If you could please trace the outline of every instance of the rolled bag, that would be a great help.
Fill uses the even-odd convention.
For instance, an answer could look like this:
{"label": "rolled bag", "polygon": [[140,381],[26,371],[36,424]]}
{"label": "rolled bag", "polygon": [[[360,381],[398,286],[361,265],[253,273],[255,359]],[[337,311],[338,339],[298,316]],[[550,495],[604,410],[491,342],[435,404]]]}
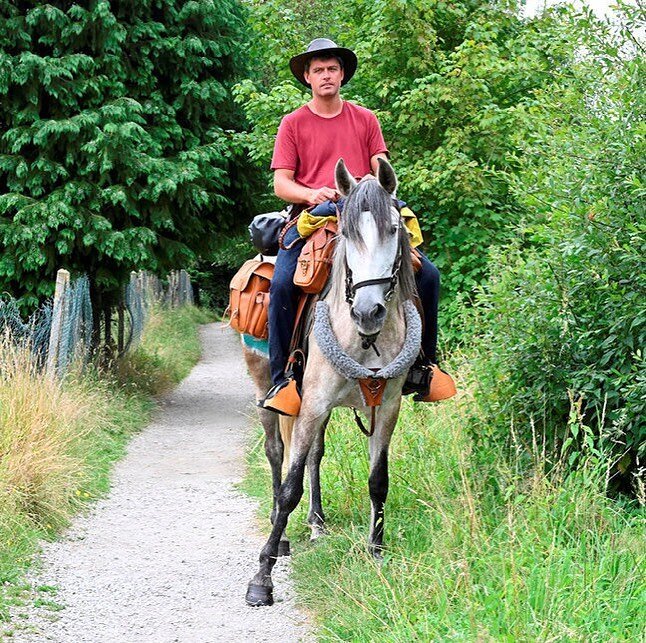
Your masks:
{"label": "rolled bag", "polygon": [[[316,230],[326,226],[326,224],[336,221],[337,205],[342,212],[343,206],[343,198],[337,203],[327,201],[302,212],[298,218],[297,229],[301,238],[307,238]],[[410,236],[410,245],[414,248],[418,246],[423,242],[423,238],[419,222],[416,216],[404,201],[399,201],[400,211],[401,215],[404,220],[404,224]]]}

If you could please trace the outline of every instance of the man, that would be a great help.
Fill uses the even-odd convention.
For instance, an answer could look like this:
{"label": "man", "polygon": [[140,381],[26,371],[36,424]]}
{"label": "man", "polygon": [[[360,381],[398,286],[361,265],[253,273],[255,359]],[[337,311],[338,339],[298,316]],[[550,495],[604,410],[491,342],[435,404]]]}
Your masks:
{"label": "man", "polygon": [[[334,171],[337,160],[343,158],[350,172],[358,178],[377,171],[379,157],[387,159],[388,151],[377,118],[371,111],[342,99],[339,91],[353,76],[357,67],[357,56],[349,49],[338,47],[330,39],[320,38],[312,41],[306,51],[290,59],[290,69],[299,82],[312,90],[312,99],[305,105],[284,117],[278,130],[271,167],[274,172],[274,190],[277,197],[295,205],[295,212],[330,201],[336,202],[339,196],[335,190]],[[279,250],[270,291],[269,322],[269,341],[270,367],[273,386],[262,403],[263,407],[284,414],[294,414],[292,410],[299,407],[297,387],[285,374],[298,297],[297,287],[292,284],[299,253],[304,243],[294,226],[285,234],[284,243],[287,250]],[[422,256],[422,267],[416,278],[426,322],[422,345],[426,361],[420,367],[430,373],[429,365],[436,363],[437,309],[439,293],[439,272],[432,263]],[[428,376],[420,387],[428,387]]]}

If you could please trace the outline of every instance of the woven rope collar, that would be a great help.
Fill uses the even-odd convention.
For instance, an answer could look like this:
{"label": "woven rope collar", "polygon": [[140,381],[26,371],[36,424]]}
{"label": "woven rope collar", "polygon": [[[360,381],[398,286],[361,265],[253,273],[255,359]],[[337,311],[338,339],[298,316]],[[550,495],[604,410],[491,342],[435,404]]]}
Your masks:
{"label": "woven rope collar", "polygon": [[322,353],[338,373],[348,379],[373,378],[394,379],[407,372],[419,353],[421,344],[422,324],[418,311],[412,301],[406,300],[403,305],[406,327],[406,333],[403,347],[400,352],[391,363],[383,367],[376,373],[359,363],[342,349],[331,326],[329,305],[324,301],[319,301],[316,306],[315,320],[313,334]]}

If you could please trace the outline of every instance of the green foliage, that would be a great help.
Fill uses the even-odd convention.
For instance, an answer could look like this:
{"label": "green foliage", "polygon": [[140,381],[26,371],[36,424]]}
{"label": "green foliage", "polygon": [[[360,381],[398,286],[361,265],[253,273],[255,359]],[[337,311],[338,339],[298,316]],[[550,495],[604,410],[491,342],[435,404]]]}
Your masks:
{"label": "green foliage", "polygon": [[[520,152],[516,133],[532,130],[531,116],[520,107],[532,99],[533,90],[546,84],[551,70],[559,65],[570,43],[564,34],[533,23],[524,23],[514,14],[514,3],[485,3],[468,0],[448,4],[440,0],[384,1],[352,0],[325,4],[325,15],[331,18],[325,26],[302,22],[298,3],[276,0],[268,2],[251,2],[250,22],[257,36],[253,51],[259,78],[236,86],[236,99],[243,104],[252,129],[244,137],[252,159],[267,169],[280,116],[307,101],[307,93],[291,78],[287,63],[290,56],[303,50],[310,37],[325,35],[356,50],[360,62],[358,72],[342,94],[377,112],[400,179],[399,195],[417,212],[426,236],[428,253],[442,271],[444,290],[449,295],[470,291],[485,275],[488,248],[509,238],[508,225],[514,222],[518,205],[510,189],[510,175],[516,171]],[[310,8],[321,5],[312,1]]]}
{"label": "green foliage", "polygon": [[230,98],[230,86],[239,71],[245,39],[242,9],[235,0],[183,2],[146,0],[53,5],[2,1],[0,5],[0,122],[4,123],[0,145],[0,238],[4,250],[0,265],[0,288],[21,296],[26,307],[52,292],[54,272],[61,267],[88,273],[99,290],[112,291],[133,268],[161,272],[186,265],[218,235],[236,227],[230,197],[244,185],[244,160],[235,158],[237,152],[225,130],[240,127],[240,116]]}
{"label": "green foliage", "polygon": [[[525,212],[513,243],[491,256],[492,274],[479,297],[475,315],[467,322],[477,337],[474,352],[479,405],[487,414],[484,422],[477,425],[478,435],[489,433],[505,441],[511,417],[518,433],[530,442],[533,428],[549,443],[562,443],[567,438],[573,464],[586,440],[602,451],[609,465],[612,486],[636,483],[646,459],[646,373],[643,350],[646,343],[646,275],[645,157],[643,111],[645,66],[643,58],[617,34],[585,14],[562,16],[564,29],[587,43],[587,55],[573,57],[544,90],[535,93],[535,104],[526,108],[535,128],[524,136],[521,170],[512,187]],[[572,408],[576,409],[587,432],[566,433]],[[632,31],[636,26],[626,14],[623,25]]]}
{"label": "green foliage", "polygon": [[[300,601],[317,613],[318,639],[324,641],[615,641],[638,641],[644,629],[643,603],[646,587],[643,571],[646,560],[642,545],[646,531],[643,512],[628,506],[621,510],[603,494],[605,468],[594,464],[572,475],[544,475],[545,458],[558,458],[558,454],[543,454],[540,446],[530,454],[531,466],[509,466],[499,449],[490,444],[477,450],[467,432],[464,412],[456,402],[446,402],[441,407],[405,402],[391,448],[390,483],[385,522],[385,564],[376,565],[366,547],[369,519],[367,442],[357,429],[349,412],[335,412],[326,434],[326,453],[322,466],[322,492],[329,534],[311,545],[307,523],[307,489],[289,524],[294,574]],[[264,500],[261,519],[269,529],[271,480],[261,437],[251,455],[246,488]]]}
{"label": "green foliage", "polygon": [[193,366],[199,359],[201,352],[201,347],[198,335],[195,330],[197,325],[212,321],[212,316],[204,310],[188,305],[173,309],[161,307],[152,311],[147,322],[140,345],[116,364],[117,377],[127,388],[153,395],[158,395],[167,391],[187,376]]}

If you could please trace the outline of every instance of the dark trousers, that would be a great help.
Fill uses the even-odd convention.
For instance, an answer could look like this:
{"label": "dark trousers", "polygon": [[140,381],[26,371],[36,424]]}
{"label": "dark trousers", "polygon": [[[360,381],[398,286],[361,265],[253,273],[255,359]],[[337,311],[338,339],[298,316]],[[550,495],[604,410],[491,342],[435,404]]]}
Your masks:
{"label": "dark trousers", "polygon": [[[284,373],[287,362],[300,289],[293,284],[293,276],[296,269],[297,261],[305,240],[299,240],[288,250],[280,249],[277,256],[275,270],[270,289],[269,322],[269,344],[270,370],[273,383],[277,384],[284,379]],[[438,268],[421,254],[422,267],[416,275],[416,283],[424,314],[424,332],[422,338],[422,349],[426,357],[435,363],[437,359],[436,353],[438,324],[437,323],[440,280]],[[285,234],[284,245],[288,246],[299,237],[295,225]]]}

